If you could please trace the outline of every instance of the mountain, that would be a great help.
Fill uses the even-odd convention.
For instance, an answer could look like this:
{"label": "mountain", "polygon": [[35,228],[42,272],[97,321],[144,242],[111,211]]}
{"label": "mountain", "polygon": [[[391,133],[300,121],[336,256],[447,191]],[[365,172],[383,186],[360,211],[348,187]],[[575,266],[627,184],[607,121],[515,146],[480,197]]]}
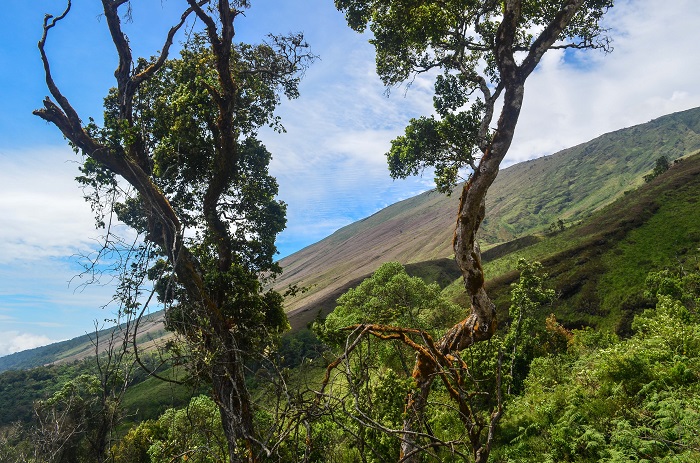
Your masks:
{"label": "mountain", "polygon": [[[545,157],[511,166],[500,172],[487,197],[487,215],[479,235],[490,289],[501,310],[508,307],[508,287],[517,276],[512,270],[518,257],[543,261],[560,296],[553,309],[568,327],[595,326],[602,324],[624,334],[634,314],[644,307],[645,301],[630,294],[638,293],[647,272],[668,264],[673,253],[692,250],[700,229],[700,216],[695,209],[700,175],[692,169],[700,165],[700,157],[688,157],[700,149],[700,108],[665,116],[641,125],[608,133],[591,141]],[[287,310],[293,329],[304,327],[320,313],[332,311],[336,298],[371,274],[382,262],[397,261],[407,264],[408,273],[447,287],[460,276],[452,257],[451,243],[458,198],[454,195],[449,197],[430,191],[390,206],[371,216],[343,228],[323,240],[281,260],[284,271],[276,286],[283,291],[290,285],[308,286],[308,290],[288,299]],[[88,335],[0,358],[0,371],[80,359],[95,353]],[[670,160],[687,157],[660,178],[634,191],[661,155]],[[152,314],[141,335],[144,342],[165,335],[160,313]],[[552,236],[543,234],[553,222],[562,219],[567,229]],[[462,294],[461,285],[454,284],[446,290],[459,299]]]}
{"label": "mountain", "polygon": [[[659,157],[664,156],[671,161],[700,150],[700,107],[661,117],[647,123],[609,133],[590,141],[545,157],[514,165],[500,171],[487,196],[487,216],[479,232],[483,250],[545,229],[559,219],[570,225],[622,196],[625,192],[643,183],[642,176],[651,170]],[[442,270],[450,267],[444,260],[452,256],[451,244],[458,199],[455,194],[449,197],[430,191],[390,206],[365,219],[342,228],[326,238],[280,261],[284,271],[276,287],[282,289],[294,284],[310,288],[288,300],[287,309],[293,327],[298,328],[312,320],[320,312],[332,310],[335,298],[370,274],[383,262],[398,261],[405,264],[432,261]]]}
{"label": "mountain", "polygon": [[[700,256],[700,213],[698,207],[698,195],[700,191],[700,152],[677,160],[665,173],[633,190],[579,222],[561,231],[544,235],[532,235],[510,243],[492,248],[484,253],[484,268],[488,278],[487,287],[499,310],[500,320],[507,320],[510,301],[510,284],[519,276],[514,269],[519,258],[541,261],[549,277],[547,284],[557,292],[557,298],[542,316],[553,312],[566,328],[595,327],[613,331],[622,336],[631,335],[631,324],[634,316],[644,310],[655,306],[655,301],[645,296],[646,280],[649,272],[668,270],[672,272],[697,269]],[[461,284],[457,282],[444,291],[455,299],[465,299]]]}
{"label": "mountain", "polygon": [[[102,352],[107,348],[106,341],[114,330],[120,330],[123,326],[106,328],[68,340],[62,341],[0,357],[0,371],[24,369],[55,363],[67,363],[85,359],[95,354],[95,338],[100,340],[98,351]],[[144,316],[139,325],[137,341],[143,350],[147,350],[152,342],[169,334],[164,327],[162,310]]]}

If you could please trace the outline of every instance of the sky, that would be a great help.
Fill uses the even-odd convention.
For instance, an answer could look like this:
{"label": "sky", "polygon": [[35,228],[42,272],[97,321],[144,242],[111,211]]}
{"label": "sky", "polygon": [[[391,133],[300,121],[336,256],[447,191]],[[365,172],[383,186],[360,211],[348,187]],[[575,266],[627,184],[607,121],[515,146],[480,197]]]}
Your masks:
{"label": "sky", "polygon": [[[432,178],[426,176],[393,182],[389,177],[384,154],[412,117],[432,114],[432,82],[429,77],[417,79],[410,88],[393,89],[388,95],[375,72],[374,53],[367,36],[350,31],[331,0],[252,0],[253,6],[237,24],[237,39],[257,43],[268,33],[304,32],[313,52],[321,57],[306,72],[297,101],[283,101],[278,113],[287,131],[284,135],[262,130],[260,136],[273,155],[271,170],[280,184],[280,198],[288,204],[288,227],[277,240],[281,258],[317,241],[341,227],[432,187]],[[65,0],[5,0],[3,7],[5,21],[0,31],[0,286],[0,356],[91,332],[96,324],[113,317],[115,306],[109,306],[113,287],[108,279],[88,286],[80,263],[99,245],[100,233],[93,225],[92,214],[75,180],[78,157],[71,151],[57,129],[32,114],[47,93],[37,46],[44,13],[60,14]],[[700,3],[696,0],[620,0],[604,19],[613,37],[613,54],[594,52],[570,54],[550,50],[526,84],[525,101],[514,141],[504,166],[556,152],[614,130],[641,123],[669,113],[700,106],[700,56],[697,51],[697,31],[700,24]],[[96,0],[73,0],[73,10],[50,37],[47,46],[55,79],[85,121],[90,116],[101,117],[102,99],[113,82],[115,55]],[[133,0],[132,22],[126,26],[134,56],[150,56],[160,49],[166,29],[179,15],[185,0]]]}

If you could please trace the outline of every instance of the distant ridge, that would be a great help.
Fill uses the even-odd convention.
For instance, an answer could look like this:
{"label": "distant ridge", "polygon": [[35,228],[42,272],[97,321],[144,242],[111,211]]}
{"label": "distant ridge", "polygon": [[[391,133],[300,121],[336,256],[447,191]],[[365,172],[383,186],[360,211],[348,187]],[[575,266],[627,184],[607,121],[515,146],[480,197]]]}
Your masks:
{"label": "distant ridge", "polygon": [[[700,107],[661,117],[643,124],[605,134],[590,141],[548,156],[510,166],[500,172],[487,197],[487,215],[480,233],[482,249],[545,229],[558,218],[568,224],[585,217],[616,199],[626,191],[642,183],[642,176],[652,169],[657,158],[663,155],[671,161],[700,150]],[[309,291],[289,300],[287,308],[293,327],[302,326],[315,317],[321,307],[327,310],[329,300],[342,289],[370,274],[384,261],[412,263],[451,257],[451,243],[458,198],[454,195],[449,197],[430,191],[392,205],[367,218],[342,228],[326,238],[280,261],[284,271],[277,283],[278,289],[293,284],[311,287]]]}
{"label": "distant ridge", "polygon": [[[0,372],[15,369],[25,369],[55,363],[70,362],[84,359],[95,354],[95,347],[92,341],[95,337],[93,332],[68,340],[62,341],[0,357]],[[139,325],[137,341],[145,347],[152,340],[160,338],[167,334],[164,328],[162,310],[145,316]],[[112,331],[120,328],[114,327],[99,330],[99,337],[102,342],[101,351],[104,350],[106,339]]]}

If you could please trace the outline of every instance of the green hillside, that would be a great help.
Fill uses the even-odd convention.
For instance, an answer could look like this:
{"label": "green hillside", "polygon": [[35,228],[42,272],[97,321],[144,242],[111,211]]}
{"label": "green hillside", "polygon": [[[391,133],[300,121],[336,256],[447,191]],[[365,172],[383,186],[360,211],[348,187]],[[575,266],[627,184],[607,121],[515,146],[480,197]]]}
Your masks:
{"label": "green hillside", "polygon": [[530,161],[502,170],[489,193],[486,222],[482,228],[482,239],[488,243],[505,241],[545,228],[558,218],[568,223],[581,219],[618,197],[631,188],[642,184],[642,176],[653,168],[656,160],[663,155],[670,161],[700,150],[700,108],[663,116],[644,124],[606,134],[586,143],[567,149],[556,154]]}
{"label": "green hillside", "polygon": [[[650,171],[661,155],[673,160],[700,150],[700,107],[662,117],[648,123],[606,134],[591,141],[546,157],[510,166],[500,172],[489,194],[486,219],[480,232],[485,261],[493,261],[487,268],[497,288],[499,280],[508,281],[513,262],[521,255],[547,260],[567,262],[566,253],[557,255],[555,250],[566,249],[573,255],[586,254],[578,259],[623,269],[624,263],[615,264],[615,259],[635,263],[635,258],[627,258],[640,249],[621,246],[603,260],[591,258],[589,254],[601,253],[611,245],[589,246],[588,241],[604,240],[584,231],[576,235],[573,228],[541,243],[536,234],[546,230],[551,223],[560,219],[570,226],[620,197],[633,198],[624,193],[643,183],[642,177]],[[409,272],[446,285],[448,279],[456,277],[451,247],[457,198],[430,191],[392,205],[367,218],[342,228],[330,236],[282,260],[284,273],[277,283],[279,290],[293,284],[309,287],[309,291],[287,300],[287,310],[293,329],[299,329],[315,318],[319,312],[326,313],[333,308],[337,297],[369,275],[383,262],[394,261],[410,264]],[[561,280],[562,297],[558,303],[571,325],[596,324],[602,314],[586,314],[586,308],[598,300],[603,300],[602,311],[612,312],[615,304],[633,304],[613,289],[603,297],[592,294],[598,286],[615,289],[620,276],[602,278],[600,269],[594,271],[593,264],[575,264],[590,273],[584,284],[572,269],[553,267],[549,272]],[[75,360],[93,354],[93,346],[85,336],[0,358],[0,371]],[[146,331],[154,338],[164,334],[157,314]],[[629,310],[614,315],[615,323],[629,323]],[[643,273],[640,269],[650,267],[635,265],[624,278]],[[614,218],[627,210],[621,205],[619,210],[610,209],[605,213]],[[659,261],[651,258],[652,251],[647,250],[642,260]],[[591,226],[595,232],[605,220],[595,219],[599,222]],[[579,243],[581,250],[569,249],[570,243]],[[684,214],[692,218],[692,212],[684,209]]]}
{"label": "green hillside", "polygon": [[[26,369],[56,363],[67,363],[85,359],[95,355],[95,346],[93,342],[96,333],[89,333],[82,336],[48,345],[35,348],[0,357],[0,371]],[[144,316],[139,326],[139,334],[137,340],[146,350],[152,341],[168,335],[164,328],[162,320],[162,311]],[[107,339],[114,329],[119,329],[113,327],[100,330],[98,334],[100,339]],[[102,351],[107,346],[103,344],[98,350]]]}
{"label": "green hillside", "polygon": [[[495,452],[501,462],[520,452],[517,461],[534,461],[541,448],[558,457],[551,461],[599,461],[624,440],[599,437],[599,450],[569,446],[566,439],[557,440],[556,432],[579,433],[581,442],[589,443],[590,431],[627,436],[632,422],[644,438],[648,429],[666,429],[663,421],[648,422],[660,404],[671,403],[689,424],[682,425],[683,432],[696,429],[700,416],[684,405],[690,399],[697,405],[697,335],[692,335],[681,355],[662,347],[670,332],[655,333],[631,329],[635,315],[651,321],[658,297],[644,295],[648,272],[681,268],[700,272],[700,213],[697,206],[700,189],[700,154],[689,144],[695,129],[674,120],[700,116],[700,109],[651,122],[650,131],[680,149],[666,152],[663,145],[647,139],[655,148],[624,164],[636,174],[622,170],[618,181],[613,174],[600,174],[604,156],[591,148],[570,171],[563,161],[593,146],[620,153],[630,132],[620,131],[550,157],[505,169],[499,181],[511,181],[510,209],[497,204],[484,240],[489,247],[482,253],[489,294],[497,304],[500,327],[507,328],[512,283],[517,280],[516,263],[520,258],[540,261],[549,276],[545,285],[554,289],[558,297],[536,315],[542,322],[551,312],[566,330],[557,331],[568,336],[556,351],[531,355],[536,358],[516,372],[518,391],[509,400]],[[286,259],[296,279],[308,275],[300,283],[316,282],[308,297],[289,314],[292,325],[298,329],[322,312],[332,311],[337,297],[361,282],[373,266],[392,259],[407,262],[407,273],[443,287],[443,294],[465,306],[466,301],[456,264],[446,254],[444,242],[451,228],[446,211],[455,199],[427,193],[387,208]],[[13,422],[30,423],[34,416],[34,402],[54,395],[65,383],[85,373],[95,374],[94,347],[87,336],[0,358],[0,404],[4,412],[0,426],[10,430]],[[124,419],[118,430],[120,438],[137,423],[161,417],[167,408],[186,406],[192,397],[208,393],[204,384],[173,384],[151,377],[138,369],[123,399]],[[313,351],[318,355],[326,349],[307,329],[284,337],[279,353],[286,380],[316,386],[325,372],[325,361],[308,362],[306,355]],[[143,323],[139,338],[144,351],[153,340],[166,336],[159,313],[154,313]],[[668,170],[646,184],[641,180],[661,155],[676,159]],[[659,390],[676,401],[626,390],[638,383],[645,390]],[[256,395],[269,393],[263,381],[252,380],[249,386]],[[500,243],[488,240],[489,235],[518,234],[518,238]],[[560,201],[565,188],[580,193],[579,201]],[[531,225],[507,228],[514,214]],[[538,197],[542,207],[537,211],[520,212]],[[565,229],[547,230],[549,222],[562,218]],[[699,328],[696,312],[682,321],[690,322],[695,334]],[[697,433],[689,432],[677,442],[697,442]],[[605,419],[617,420],[616,430],[605,429]],[[577,371],[596,371],[597,383]],[[396,410],[401,410],[406,395],[399,392]],[[592,455],[587,459],[568,458],[580,452]],[[686,135],[676,139],[667,134],[685,130]],[[172,378],[179,375],[172,369],[161,373]],[[623,162],[616,158],[606,161],[619,167]],[[576,181],[562,186],[567,174]],[[528,174],[533,190],[524,188]],[[557,419],[567,413],[572,422]],[[339,449],[348,444],[336,439]],[[655,449],[659,456],[671,451]],[[437,423],[448,429],[453,423]],[[335,248],[340,258],[329,253]]]}

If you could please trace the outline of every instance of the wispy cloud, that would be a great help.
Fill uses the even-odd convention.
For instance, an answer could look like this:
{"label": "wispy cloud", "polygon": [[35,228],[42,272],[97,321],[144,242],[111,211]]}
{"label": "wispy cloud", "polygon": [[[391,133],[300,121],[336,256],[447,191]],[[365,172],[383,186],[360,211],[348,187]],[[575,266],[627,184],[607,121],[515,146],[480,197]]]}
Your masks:
{"label": "wispy cloud", "polygon": [[551,51],[546,54],[541,65],[527,82],[524,108],[508,161],[512,163],[548,154],[586,141],[604,133],[644,122],[669,113],[700,106],[700,93],[697,86],[697,76],[700,72],[700,61],[695,50],[697,21],[700,16],[700,3],[693,0],[679,0],[672,6],[653,0],[629,0],[617,2],[604,20],[613,38],[614,51],[608,55],[598,52],[574,52],[586,66],[572,66],[562,51]]}
{"label": "wispy cloud", "polygon": [[280,113],[287,129],[287,134],[262,133],[262,137],[274,156],[271,170],[280,183],[280,198],[288,203],[288,228],[280,238],[280,248],[284,255],[295,249],[285,244],[304,242],[308,244],[326,236],[338,228],[369,215],[384,206],[429,188],[422,179],[394,182],[390,179],[384,154],[389,150],[391,140],[401,134],[410,119],[432,112],[432,84],[428,78],[422,76],[416,80],[408,91],[399,88],[389,96],[374,70],[374,53],[367,36],[343,33],[326,53],[320,52],[322,60],[309,70],[301,89],[301,99],[283,103]]}
{"label": "wispy cloud", "polygon": [[0,215],[3,219],[3,225],[0,229],[0,263],[41,259],[49,257],[66,256],[95,247],[90,238],[97,236],[89,206],[83,201],[81,192],[73,178],[79,174],[76,163],[70,161],[77,158],[68,148],[34,147],[23,151],[0,152]]}

